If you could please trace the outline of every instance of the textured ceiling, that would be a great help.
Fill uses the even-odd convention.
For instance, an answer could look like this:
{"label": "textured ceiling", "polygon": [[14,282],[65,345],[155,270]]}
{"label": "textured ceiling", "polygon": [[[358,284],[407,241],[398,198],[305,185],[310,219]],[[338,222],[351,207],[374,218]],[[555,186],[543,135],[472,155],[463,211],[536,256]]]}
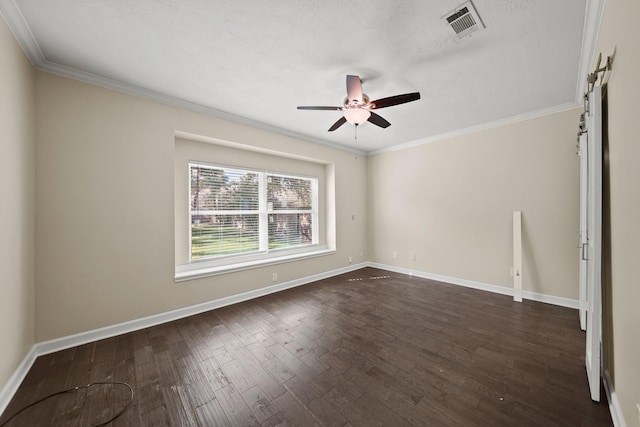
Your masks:
{"label": "textured ceiling", "polygon": [[[189,107],[310,140],[368,152],[424,141],[437,136],[522,115],[562,108],[578,102],[587,0],[474,0],[475,6],[486,28],[458,42],[442,17],[463,2],[454,0],[330,0],[326,1],[296,0],[263,1],[199,0],[0,0],[0,10],[37,67],[175,103],[186,102]],[[358,140],[354,141],[354,127],[348,124],[331,133],[326,130],[342,115],[339,111],[297,111],[297,105],[341,105],[346,94],[345,77],[348,73],[362,76],[364,92],[374,99],[419,90],[422,100],[376,111],[393,124],[385,130],[367,122],[358,128]]]}

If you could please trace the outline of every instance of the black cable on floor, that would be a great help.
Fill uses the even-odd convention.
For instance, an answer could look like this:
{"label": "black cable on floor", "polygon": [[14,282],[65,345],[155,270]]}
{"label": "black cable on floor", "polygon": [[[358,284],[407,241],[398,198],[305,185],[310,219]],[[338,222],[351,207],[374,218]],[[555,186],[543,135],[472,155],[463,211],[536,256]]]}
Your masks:
{"label": "black cable on floor", "polygon": [[130,394],[130,400],[118,413],[108,420],[95,425],[94,427],[102,427],[110,423],[122,415],[134,400],[134,392],[132,386],[125,382],[113,381],[103,381],[101,382],[94,382],[86,385],[73,387],[68,389],[59,391],[48,395],[20,409],[3,422],[0,425],[0,427],[4,426],[18,415],[28,409],[38,404],[55,396],[63,394],[77,391],[81,389],[87,389],[95,385],[122,385],[128,387]]}

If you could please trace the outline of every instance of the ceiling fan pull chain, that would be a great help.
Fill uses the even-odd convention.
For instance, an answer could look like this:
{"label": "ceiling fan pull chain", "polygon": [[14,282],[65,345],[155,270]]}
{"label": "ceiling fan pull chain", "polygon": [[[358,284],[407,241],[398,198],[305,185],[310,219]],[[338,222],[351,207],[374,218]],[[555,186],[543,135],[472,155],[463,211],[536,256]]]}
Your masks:
{"label": "ceiling fan pull chain", "polygon": [[[357,151],[358,147],[357,136],[358,124],[355,124],[354,138],[355,142],[355,148]],[[358,156],[356,153],[355,158],[357,160],[358,160]]]}

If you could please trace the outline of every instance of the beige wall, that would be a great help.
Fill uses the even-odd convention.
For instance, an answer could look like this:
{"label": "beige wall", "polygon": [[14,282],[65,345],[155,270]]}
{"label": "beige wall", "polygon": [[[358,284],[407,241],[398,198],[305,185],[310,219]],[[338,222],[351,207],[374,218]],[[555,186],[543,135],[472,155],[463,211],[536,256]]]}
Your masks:
{"label": "beige wall", "polygon": [[578,263],[576,246],[578,241],[578,170],[575,144],[579,110],[571,110],[409,148],[376,155],[369,159],[369,196],[370,254],[373,261],[423,272],[503,286],[512,286],[512,211],[521,210],[523,218],[523,289],[560,297],[578,299]]}
{"label": "beige wall", "polygon": [[[271,285],[273,271],[278,273],[280,283],[347,266],[350,255],[356,263],[366,260],[366,161],[349,153],[160,104],[39,71],[36,76],[38,95],[36,178],[36,300],[36,341],[42,341],[167,311]],[[174,156],[176,131],[184,132],[314,159],[335,165],[337,254],[183,282],[174,283]]]}
{"label": "beige wall", "polygon": [[9,379],[34,343],[34,149],[35,91],[34,70],[1,17],[0,18],[0,133],[0,193],[2,197],[0,208],[0,269],[2,276],[0,284],[0,390]]}
{"label": "beige wall", "polygon": [[608,185],[605,189],[605,197],[610,201],[605,207],[605,218],[609,218],[604,228],[610,232],[605,238],[605,324],[604,331],[606,368],[612,377],[613,384],[627,426],[640,426],[640,420],[635,407],[640,401],[640,292],[638,263],[640,258],[640,228],[638,224],[640,217],[640,139],[637,127],[640,96],[640,49],[638,45],[640,30],[635,18],[640,12],[640,1],[607,0],[596,52],[605,56],[615,54],[607,92],[608,114]]}

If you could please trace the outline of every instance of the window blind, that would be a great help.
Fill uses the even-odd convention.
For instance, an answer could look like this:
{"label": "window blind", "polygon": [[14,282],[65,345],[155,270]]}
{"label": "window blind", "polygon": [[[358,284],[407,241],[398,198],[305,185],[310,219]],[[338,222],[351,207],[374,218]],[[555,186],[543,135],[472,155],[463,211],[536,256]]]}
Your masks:
{"label": "window blind", "polygon": [[259,250],[259,187],[258,174],[254,172],[230,169],[224,169],[192,164],[190,168],[191,182],[191,258],[195,260],[215,256],[251,252]]}
{"label": "window blind", "polygon": [[314,227],[317,220],[317,179],[191,163],[189,167],[190,178],[191,260],[199,260],[216,257],[295,247],[314,243]]}
{"label": "window blind", "polygon": [[268,212],[269,219],[268,224],[268,239],[269,249],[307,244],[312,243],[312,236],[314,193],[312,186],[312,180],[288,176],[271,174],[267,176]]}

